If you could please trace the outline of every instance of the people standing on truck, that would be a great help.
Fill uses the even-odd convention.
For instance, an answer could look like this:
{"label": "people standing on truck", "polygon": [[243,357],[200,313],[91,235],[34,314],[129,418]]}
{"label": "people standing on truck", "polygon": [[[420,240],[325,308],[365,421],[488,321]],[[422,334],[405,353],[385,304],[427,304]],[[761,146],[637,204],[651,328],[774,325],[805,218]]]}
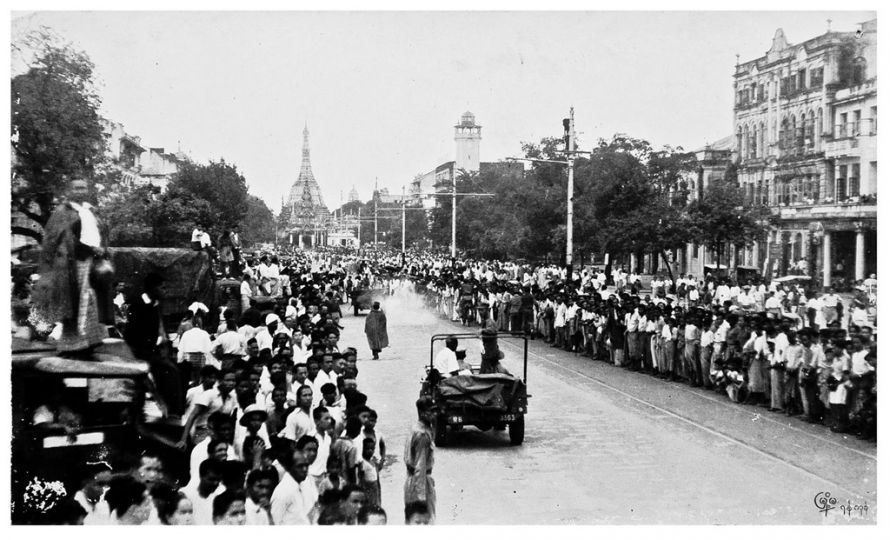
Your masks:
{"label": "people standing on truck", "polygon": [[234,258],[232,247],[231,233],[229,229],[225,229],[223,233],[220,236],[217,243],[219,256],[220,268],[221,273],[227,277],[233,276],[232,270]]}
{"label": "people standing on truck", "polygon": [[239,231],[239,227],[236,223],[232,228],[230,235],[230,240],[232,251],[233,260],[232,260],[230,272],[232,276],[238,276],[243,272],[241,271],[242,265],[241,252],[242,244]]}
{"label": "people standing on truck", "polygon": [[[101,225],[88,201],[89,189],[87,179],[75,176],[70,182],[66,201],[55,208],[44,229],[44,239],[40,254],[39,279],[34,287],[32,301],[35,310],[48,322],[61,322],[61,334],[56,343],[57,350],[64,355],[89,355],[89,350],[99,345],[108,335],[107,327],[100,319],[100,313],[113,314],[113,306],[100,312],[98,296],[93,284],[94,268],[105,254],[105,241],[101,233]],[[104,294],[108,301],[112,299],[110,294]]]}

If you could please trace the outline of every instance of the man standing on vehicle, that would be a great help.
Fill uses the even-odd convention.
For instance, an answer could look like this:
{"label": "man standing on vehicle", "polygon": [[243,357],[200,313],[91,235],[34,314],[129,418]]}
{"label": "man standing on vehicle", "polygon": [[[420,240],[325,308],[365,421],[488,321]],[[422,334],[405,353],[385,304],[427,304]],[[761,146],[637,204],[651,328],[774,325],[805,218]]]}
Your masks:
{"label": "man standing on vehicle", "polygon": [[407,471],[407,477],[404,490],[404,501],[406,506],[411,503],[419,501],[427,504],[431,520],[435,520],[435,510],[436,502],[435,483],[431,475],[434,463],[433,440],[433,423],[435,419],[435,411],[432,399],[428,397],[421,397],[416,402],[418,418],[406,443],[404,455],[404,461]]}

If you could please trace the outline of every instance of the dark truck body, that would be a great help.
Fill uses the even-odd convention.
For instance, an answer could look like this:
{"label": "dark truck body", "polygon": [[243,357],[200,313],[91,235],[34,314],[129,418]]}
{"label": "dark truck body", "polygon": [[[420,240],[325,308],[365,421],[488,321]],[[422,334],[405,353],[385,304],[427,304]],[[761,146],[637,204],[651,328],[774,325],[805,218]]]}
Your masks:
{"label": "dark truck body", "polygon": [[165,326],[168,332],[175,332],[182,318],[191,303],[196,301],[204,304],[211,310],[205,323],[205,328],[215,328],[218,323],[220,305],[228,305],[240,309],[239,283],[231,283],[221,291],[217,284],[213,272],[210,258],[206,252],[179,248],[113,247],[109,249],[117,281],[124,283],[124,294],[126,298],[134,298],[143,292],[143,279],[150,273],[155,273],[165,279],[161,286],[163,297],[160,304]]}
{"label": "dark truck body", "polygon": [[432,398],[436,406],[436,445],[441,446],[447,445],[449,429],[459,429],[470,424],[483,431],[502,426],[508,427],[511,445],[520,445],[524,441],[525,419],[528,410],[527,375],[528,338],[520,334],[498,334],[498,339],[518,339],[523,341],[523,371],[522,378],[501,373],[479,374],[478,369],[474,366],[472,375],[459,375],[441,379],[433,368],[433,346],[436,341],[442,341],[451,336],[459,339],[478,338],[478,333],[434,335],[431,339],[429,374],[422,384],[421,394]]}
{"label": "dark truck body", "polygon": [[[117,469],[138,463],[139,455],[146,450],[157,453],[164,461],[168,471],[174,477],[182,475],[187,464],[186,455],[174,447],[183,432],[178,419],[147,421],[144,412],[147,397],[149,367],[147,363],[133,358],[127,346],[120,340],[109,339],[93,351],[92,358],[83,360],[59,357],[50,343],[13,339],[11,380],[12,432],[11,480],[14,505],[12,523],[33,523],[36,516],[29,516],[21,503],[24,490],[33,478],[62,482],[70,496],[79,489],[81,468],[85,463],[103,461]],[[34,424],[34,413],[41,405],[53,408],[64,407],[82,420],[72,434],[59,425]]]}

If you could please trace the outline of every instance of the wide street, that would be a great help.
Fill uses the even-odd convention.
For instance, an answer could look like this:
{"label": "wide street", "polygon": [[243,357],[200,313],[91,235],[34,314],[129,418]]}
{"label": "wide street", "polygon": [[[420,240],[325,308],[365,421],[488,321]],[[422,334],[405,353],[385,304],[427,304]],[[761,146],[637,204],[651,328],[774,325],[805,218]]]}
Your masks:
{"label": "wide street", "polygon": [[[876,518],[876,446],[755,407],[734,404],[714,393],[664,381],[551,348],[540,341],[532,341],[529,350],[528,386],[530,395],[524,445],[510,446],[506,432],[482,432],[470,427],[453,437],[448,447],[436,449],[434,474],[437,487],[439,524],[775,524],[874,523]],[[363,333],[364,314],[356,318],[345,305],[341,346],[352,345],[359,349],[359,384],[380,416],[378,427],[387,442],[388,464],[381,476],[383,503],[393,523],[402,519],[404,470],[402,459],[405,439],[415,418],[414,408],[425,366],[430,363],[430,335],[467,330],[424,309],[415,298],[391,298],[385,303],[391,345],[373,362]],[[521,348],[502,343],[508,369],[521,374]],[[820,513],[815,501],[825,491],[837,500],[835,509]],[[867,504],[867,513],[856,509],[849,518],[840,506]],[[461,342],[471,359],[478,344]]]}

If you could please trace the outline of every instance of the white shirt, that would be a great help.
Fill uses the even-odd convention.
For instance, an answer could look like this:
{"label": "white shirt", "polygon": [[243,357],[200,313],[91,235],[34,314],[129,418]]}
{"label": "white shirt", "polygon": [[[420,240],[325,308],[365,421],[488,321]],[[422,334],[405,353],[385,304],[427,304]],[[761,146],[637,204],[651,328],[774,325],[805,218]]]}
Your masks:
{"label": "white shirt", "polygon": [[192,504],[193,508],[193,519],[195,525],[213,525],[213,501],[215,497],[225,491],[224,485],[220,484],[216,491],[206,498],[201,497],[198,491],[198,483],[197,476],[194,476],[192,481],[180,490],[189,500]]}
{"label": "white shirt", "polygon": [[327,463],[330,453],[332,442],[331,437],[326,433],[319,433],[313,428],[315,438],[318,442],[318,450],[316,458],[310,465],[309,472],[310,477],[317,479],[326,474],[327,470]]}
{"label": "white shirt", "polygon": [[279,434],[280,437],[286,438],[297,442],[303,435],[315,435],[315,426],[311,416],[301,409],[296,409],[287,416],[285,428]]}
{"label": "white shirt", "polygon": [[271,514],[261,507],[252,501],[252,499],[248,496],[245,501],[246,521],[245,525],[262,525],[260,526],[272,525],[271,520]]}
{"label": "white shirt", "polygon": [[214,343],[214,349],[217,350],[219,355],[244,355],[246,348],[246,341],[242,335],[237,331],[226,331],[217,337]]}
{"label": "white shirt", "polygon": [[77,211],[81,225],[80,236],[79,240],[81,243],[94,248],[101,248],[101,237],[98,226],[98,223],[91,209],[92,207],[89,203],[85,202],[81,204],[70,202],[71,207]]}
{"label": "white shirt", "polygon": [[456,353],[445,346],[437,355],[434,360],[434,368],[438,370],[443,377],[450,377],[452,372],[460,371],[460,366],[457,360]]}
{"label": "white shirt", "polygon": [[308,477],[301,483],[297,483],[290,473],[286,473],[273,492],[271,499],[271,511],[273,522],[277,525],[310,525],[309,514],[318,500],[318,492],[313,480]]}
{"label": "white shirt", "polygon": [[261,352],[264,349],[272,349],[273,339],[266,327],[261,327],[255,336],[257,343],[258,348]]}
{"label": "white shirt", "polygon": [[251,287],[248,281],[242,281],[240,287],[240,294],[243,296],[251,296],[253,292]]}
{"label": "white shirt", "polygon": [[[197,444],[192,450],[190,456],[190,483],[197,482],[199,475],[199,467],[202,462],[209,458],[208,453],[208,449],[210,441],[210,437],[206,437],[202,442]],[[233,445],[228,445],[227,455],[227,459],[232,460],[236,460],[237,457]]]}
{"label": "white shirt", "polygon": [[185,362],[187,354],[194,353],[204,353],[206,364],[215,362],[211,355],[211,348],[212,346],[209,334],[202,329],[197,327],[186,331],[181,337],[179,343],[177,357],[178,362]]}

